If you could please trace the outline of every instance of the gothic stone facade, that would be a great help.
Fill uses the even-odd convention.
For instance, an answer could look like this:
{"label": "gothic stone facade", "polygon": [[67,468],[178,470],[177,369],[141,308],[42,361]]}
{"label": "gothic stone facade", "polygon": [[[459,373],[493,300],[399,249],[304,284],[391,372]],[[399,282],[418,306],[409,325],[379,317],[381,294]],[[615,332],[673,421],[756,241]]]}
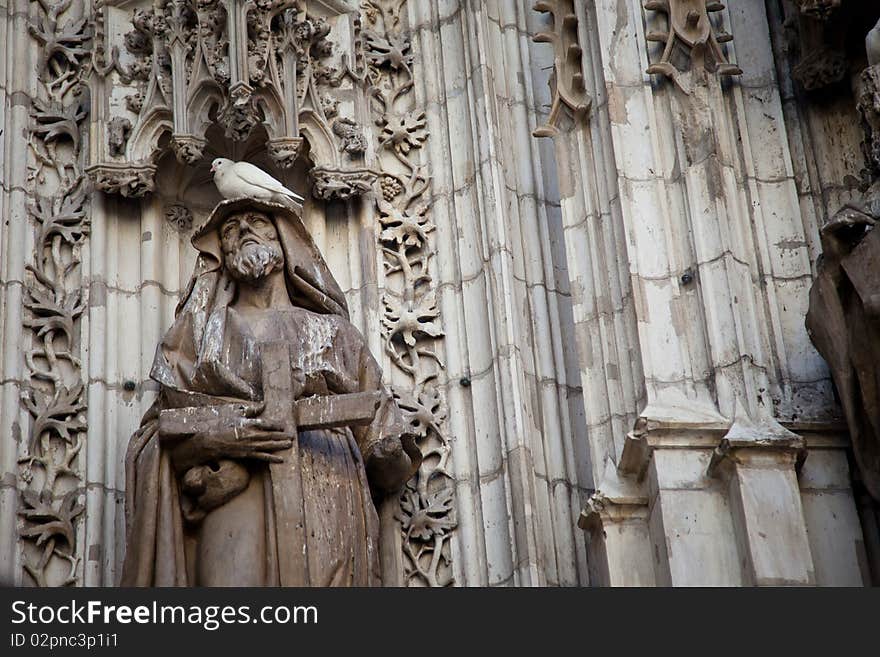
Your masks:
{"label": "gothic stone facade", "polygon": [[417,438],[425,460],[414,478],[380,508],[382,573],[386,583],[411,586],[764,585],[871,585],[880,573],[877,507],[863,481],[828,367],[811,343],[804,322],[822,250],[819,230],[847,204],[861,204],[880,170],[875,166],[880,37],[867,34],[880,12],[854,0],[627,0],[0,0],[0,36],[7,49],[0,80],[0,581],[27,586],[116,585],[124,556],[125,445],[158,391],[148,374],[156,346],[170,324],[196,255],[188,239],[219,199],[208,169],[214,156],[252,161],[308,197],[303,215]]}

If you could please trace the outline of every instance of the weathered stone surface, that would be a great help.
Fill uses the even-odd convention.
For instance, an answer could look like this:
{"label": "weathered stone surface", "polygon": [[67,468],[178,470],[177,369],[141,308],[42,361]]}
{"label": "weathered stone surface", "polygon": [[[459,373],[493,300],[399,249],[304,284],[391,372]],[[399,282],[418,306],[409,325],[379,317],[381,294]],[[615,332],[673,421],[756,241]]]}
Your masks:
{"label": "weathered stone surface", "polygon": [[[347,304],[295,210],[246,198],[222,202],[192,239],[200,255],[191,284],[173,324],[158,349],[152,375],[161,386],[158,397],[131,441],[126,459],[128,543],[121,584],[133,586],[213,585],[266,586],[366,586],[379,584],[378,520],[367,481],[376,495],[398,491],[420,465],[421,455],[395,401],[381,386],[381,374],[361,335],[348,321]],[[177,527],[170,535],[162,528]]]}
{"label": "weathered stone surface", "polygon": [[[217,371],[203,379],[231,387],[221,400],[168,399],[168,385],[149,378],[156,348],[180,316],[175,309],[200,258],[189,238],[221,200],[208,171],[214,157],[252,163],[303,197],[300,217],[328,267],[317,279],[299,272],[288,297],[310,307],[347,308],[362,345],[381,362],[387,394],[375,390],[381,408],[395,404],[423,460],[400,494],[380,498],[377,547],[383,583],[419,586],[866,584],[880,571],[880,534],[862,468],[841,467],[870,441],[840,422],[862,393],[835,401],[835,345],[824,362],[803,327],[816,271],[846,292],[870,269],[818,265],[824,224],[848,254],[875,215],[870,187],[877,172],[875,38],[880,6],[853,0],[788,0],[768,3],[567,1],[305,0],[284,4],[230,0],[29,1],[0,18],[13,58],[0,72],[0,262],[0,516],[0,577],[16,584],[117,584],[125,558],[124,513],[126,441],[153,404],[203,425],[250,421],[225,404],[255,403],[268,391],[298,388],[296,369],[249,370],[242,383]],[[346,431],[328,424],[367,422],[372,403],[347,388],[328,403],[324,393],[247,409],[287,428],[267,435],[255,457],[218,458],[229,441],[176,437],[177,457],[181,523],[211,544],[237,516],[256,537],[273,517],[259,501],[278,498],[290,541],[302,546],[297,513],[330,513],[296,503],[336,474],[308,478],[310,435]],[[275,581],[266,541],[236,542],[247,580]],[[282,352],[267,358],[276,334],[244,362],[290,362]],[[285,580],[304,570],[292,552],[284,555]],[[207,557],[195,580],[220,583]],[[47,480],[52,484],[52,526],[45,524]],[[377,484],[384,474],[367,463],[363,472]],[[333,279],[339,284],[331,296],[315,294]],[[261,325],[286,328],[295,316]],[[150,415],[139,438],[149,443]]]}

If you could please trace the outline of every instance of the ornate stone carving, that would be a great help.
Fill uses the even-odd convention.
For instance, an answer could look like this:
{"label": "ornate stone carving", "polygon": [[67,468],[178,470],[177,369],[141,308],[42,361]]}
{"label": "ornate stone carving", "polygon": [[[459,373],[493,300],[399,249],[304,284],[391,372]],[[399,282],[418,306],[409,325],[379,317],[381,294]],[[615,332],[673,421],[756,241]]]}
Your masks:
{"label": "ornate stone carving", "polygon": [[133,164],[111,164],[89,167],[88,172],[96,189],[109,193],[133,198],[140,197],[155,190],[155,180],[156,166],[151,164]]}
{"label": "ornate stone carving", "polygon": [[267,149],[270,156],[283,169],[291,168],[299,155],[302,147],[303,140],[300,138],[282,138],[270,140],[267,144]]}
{"label": "ornate stone carving", "polygon": [[[258,126],[266,130],[266,149],[281,169],[293,167],[305,139],[312,162],[319,169],[355,172],[370,167],[364,158],[365,145],[352,128],[358,112],[366,111],[367,102],[362,76],[354,75],[348,63],[363,60],[357,15],[344,13],[329,17],[312,15],[301,0],[165,0],[155,3],[137,0],[122,7],[98,5],[95,22],[101,41],[93,88],[102,112],[127,112],[133,127],[123,154],[128,161],[139,163],[138,179],[148,170],[143,165],[155,165],[169,146],[181,163],[193,165],[204,157],[208,128],[217,123],[231,142],[248,141]],[[112,146],[106,151],[93,148],[89,171],[97,179],[118,149]],[[337,36],[348,29],[352,50],[339,53],[331,39],[333,25],[338,26]],[[108,100],[112,88],[127,87],[124,110]],[[122,186],[104,184],[104,190],[127,189],[131,195],[148,192],[152,185]],[[355,115],[337,118],[340,99],[346,100],[345,110]],[[131,27],[116,44],[109,35],[123,33],[126,19]],[[363,186],[349,186],[346,195],[363,193]]]}
{"label": "ornate stone carving", "polygon": [[108,141],[110,154],[113,156],[119,156],[124,155],[125,146],[129,138],[132,126],[130,121],[126,118],[120,117],[114,117],[108,125]]}
{"label": "ornate stone carving", "polygon": [[355,155],[360,154],[365,152],[367,148],[367,143],[361,128],[357,123],[350,119],[343,117],[336,120],[333,124],[333,131],[342,141],[340,148],[347,153]]}
{"label": "ornate stone carving", "polygon": [[664,43],[664,49],[659,62],[650,65],[647,70],[648,74],[663,75],[673,80],[681,87],[681,74],[688,68],[692,70],[702,69],[722,76],[741,75],[743,70],[728,61],[721,45],[732,40],[732,35],[715,29],[710,18],[711,13],[722,11],[725,7],[722,3],[712,0],[648,0],[643,4],[646,10],[664,13],[667,17],[667,27],[665,31],[650,31],[646,36],[647,41]]}
{"label": "ornate stone carving", "polygon": [[[416,428],[406,422],[397,403],[381,384],[382,375],[362,336],[349,321],[345,298],[296,211],[281,205],[244,198],[221,202],[192,240],[201,255],[172,327],[158,349],[151,375],[162,385],[159,396],[134,435],[127,456],[127,512],[131,528],[121,584],[147,586],[377,586],[379,530],[372,498],[397,493],[420,465],[421,455],[415,441]],[[181,529],[170,533],[156,531],[164,522]],[[156,450],[163,454],[162,460],[145,457]],[[194,354],[186,345],[201,345]]]}
{"label": "ornate stone carving", "polygon": [[446,468],[450,450],[445,424],[445,404],[437,381],[444,367],[437,352],[437,340],[444,336],[430,264],[434,248],[429,237],[434,228],[430,218],[430,176],[427,166],[421,164],[421,150],[429,136],[424,112],[415,105],[411,45],[401,16],[406,4],[397,0],[374,0],[363,3],[367,77],[370,82],[381,169],[376,203],[381,227],[379,240],[384,256],[385,273],[383,330],[386,350],[395,365],[411,379],[411,387],[394,391],[413,428],[424,458],[422,466],[402,494],[398,516],[402,526],[407,585],[444,586],[453,583],[449,539],[456,525],[452,480]]}
{"label": "ornate stone carving", "polygon": [[192,229],[194,217],[190,209],[180,204],[169,205],[165,212],[166,220],[177,230],[181,232],[187,232]]}
{"label": "ornate stone carving", "polygon": [[809,92],[840,82],[846,76],[849,66],[846,51],[845,35],[848,12],[840,16],[836,10],[840,7],[840,2],[826,2],[814,0],[795,0],[796,9],[789,8],[787,24],[789,37],[789,49],[797,60],[792,72],[794,78]]}
{"label": "ornate stone carving", "polygon": [[813,91],[837,83],[844,79],[848,69],[848,62],[844,52],[835,50],[823,44],[816,49],[808,50],[802,57],[793,70],[793,76],[807,91]]}
{"label": "ornate stone carving", "polygon": [[29,32],[40,46],[37,64],[41,86],[33,104],[28,142],[36,161],[30,172],[28,212],[34,222],[35,250],[24,293],[25,321],[32,342],[24,351],[29,381],[22,384],[21,401],[33,419],[19,457],[21,492],[19,514],[22,520],[23,568],[37,586],[65,585],[78,583],[77,521],[83,510],[79,457],[85,441],[86,396],[80,359],[80,321],[85,305],[79,270],[81,251],[90,231],[81,153],[87,113],[83,81],[88,74],[89,31],[84,3],[80,0],[38,1]]}
{"label": "ornate stone carving", "polygon": [[329,170],[321,168],[314,168],[311,173],[313,185],[312,192],[315,197],[322,200],[331,200],[336,199],[345,200],[371,192],[378,177],[377,173],[371,169],[353,170]]}
{"label": "ornate stone carving", "polygon": [[546,137],[555,135],[559,113],[565,106],[575,118],[582,118],[588,113],[592,100],[586,92],[582,63],[582,49],[579,42],[578,23],[574,0],[541,0],[534,5],[535,11],[552,14],[551,30],[537,33],[533,39],[537,42],[544,42],[552,44],[554,49],[554,69],[550,83],[553,94],[553,101],[546,124],[533,132],[535,137]]}
{"label": "ornate stone carving", "polygon": [[199,137],[180,135],[174,135],[171,140],[171,146],[178,160],[182,163],[193,165],[203,158],[207,140]]}

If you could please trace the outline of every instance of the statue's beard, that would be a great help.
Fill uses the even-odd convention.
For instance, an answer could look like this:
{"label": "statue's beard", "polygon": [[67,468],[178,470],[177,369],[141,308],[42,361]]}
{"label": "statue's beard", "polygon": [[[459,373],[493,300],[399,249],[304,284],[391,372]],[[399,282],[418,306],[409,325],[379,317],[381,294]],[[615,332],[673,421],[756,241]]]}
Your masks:
{"label": "statue's beard", "polygon": [[279,245],[275,243],[266,244],[250,243],[226,255],[226,267],[234,279],[252,283],[260,280],[282,267],[284,262],[283,255]]}

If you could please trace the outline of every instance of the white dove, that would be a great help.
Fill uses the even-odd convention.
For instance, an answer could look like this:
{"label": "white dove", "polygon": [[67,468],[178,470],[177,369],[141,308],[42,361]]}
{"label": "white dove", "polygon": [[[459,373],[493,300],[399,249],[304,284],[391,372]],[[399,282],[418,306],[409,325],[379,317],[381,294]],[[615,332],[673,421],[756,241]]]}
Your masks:
{"label": "white dove", "polygon": [[218,158],[213,160],[211,170],[214,174],[214,182],[221,195],[227,199],[249,198],[269,202],[278,203],[296,209],[300,209],[305,199],[286,187],[279,181],[258,167],[248,162],[234,162],[226,158]]}

